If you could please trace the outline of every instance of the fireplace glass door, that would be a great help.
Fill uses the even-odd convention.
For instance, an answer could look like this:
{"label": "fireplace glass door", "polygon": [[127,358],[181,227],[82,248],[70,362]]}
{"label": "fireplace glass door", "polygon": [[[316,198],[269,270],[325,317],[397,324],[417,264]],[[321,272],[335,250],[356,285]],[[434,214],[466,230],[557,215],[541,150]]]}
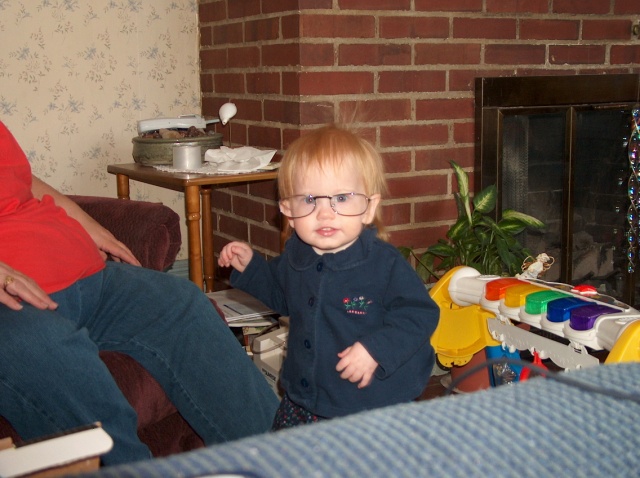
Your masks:
{"label": "fireplace glass door", "polygon": [[[490,105],[503,93],[493,94],[485,89],[476,93],[485,95],[485,104],[478,113],[479,159],[476,164],[476,186],[478,191],[490,184],[496,184],[499,194],[497,211],[513,209],[532,215],[546,223],[545,231],[527,231],[518,238],[533,256],[543,252],[554,258],[554,264],[543,278],[549,281],[593,285],[602,293],[635,306],[640,300],[637,277],[640,267],[629,254],[630,233],[629,160],[627,145],[632,125],[632,110],[638,107],[638,79],[635,77],[635,89],[630,88],[628,102],[621,102],[619,97],[606,98],[606,87],[596,96],[590,91],[586,96],[593,101],[575,101],[571,104],[562,104],[562,88],[546,85],[545,94],[555,90],[560,98],[552,101],[547,96],[538,104],[531,104],[541,96],[530,90],[545,83],[529,85],[519,106],[513,96],[518,86],[510,89],[504,105]],[[502,78],[499,83],[504,89],[505,80],[523,80]]]}
{"label": "fireplace glass door", "polygon": [[[625,139],[630,127],[631,110],[622,108],[580,109],[575,108],[565,112],[531,113],[521,112],[503,115],[501,178],[501,209],[515,209],[541,219],[547,226],[543,232],[525,232],[520,240],[535,255],[544,251],[556,261],[545,276],[545,280],[594,285],[602,293],[621,299],[626,295],[627,255],[627,214],[629,206],[627,187],[629,171]],[[571,143],[567,144],[567,125],[574,123]],[[573,117],[567,121],[567,113]],[[565,152],[568,146],[568,161]]]}

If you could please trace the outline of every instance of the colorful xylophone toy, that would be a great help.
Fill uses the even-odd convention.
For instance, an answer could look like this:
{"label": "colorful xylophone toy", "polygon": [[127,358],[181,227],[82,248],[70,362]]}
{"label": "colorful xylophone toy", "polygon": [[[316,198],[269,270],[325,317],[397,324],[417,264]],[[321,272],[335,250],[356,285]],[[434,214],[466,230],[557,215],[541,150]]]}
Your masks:
{"label": "colorful xylophone toy", "polygon": [[[590,351],[609,350],[605,363],[632,361],[640,361],[640,311],[609,297],[600,295],[590,287],[545,282],[539,279],[509,278],[482,275],[474,268],[461,266],[451,270],[435,284],[430,293],[441,309],[440,323],[431,340],[439,360],[443,366],[464,365],[470,361],[474,354],[486,347],[501,345],[513,352],[517,350],[535,352],[543,359],[549,358],[558,366],[567,369],[595,366],[601,362]],[[566,340],[555,340],[547,334],[536,334],[517,324],[525,324]]]}

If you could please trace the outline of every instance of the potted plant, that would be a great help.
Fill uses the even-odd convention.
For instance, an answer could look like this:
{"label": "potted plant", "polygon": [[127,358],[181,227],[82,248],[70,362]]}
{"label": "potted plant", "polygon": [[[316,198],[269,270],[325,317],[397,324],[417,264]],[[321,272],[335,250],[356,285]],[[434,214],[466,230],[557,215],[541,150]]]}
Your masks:
{"label": "potted plant", "polygon": [[414,257],[416,261],[416,271],[425,283],[437,280],[447,271],[457,266],[464,265],[476,268],[481,274],[506,275],[512,276],[520,272],[523,261],[531,255],[515,237],[526,229],[544,229],[544,223],[529,215],[509,209],[504,210],[499,221],[494,220],[494,210],[496,206],[497,190],[495,185],[488,186],[471,199],[470,195],[468,174],[454,161],[450,161],[457,180],[458,191],[453,193],[457,204],[458,218],[448,231],[445,239],[441,239],[418,255],[413,247],[400,246],[400,251],[407,258]]}
{"label": "potted plant", "polygon": [[[502,216],[498,221],[494,220],[497,194],[496,185],[489,185],[471,199],[469,189],[469,179],[467,174],[456,162],[450,161],[457,180],[458,191],[454,193],[459,217],[448,231],[445,239],[441,239],[419,254],[412,247],[399,247],[401,253],[407,258],[413,257],[416,261],[416,271],[426,284],[439,279],[448,271],[458,266],[471,266],[483,274],[512,276],[520,272],[524,261],[530,254],[515,237],[526,229],[541,229],[545,226],[541,221],[529,215],[509,209],[502,211]],[[441,369],[450,370],[450,377],[455,380],[466,375],[466,371],[485,361],[484,341],[478,340],[482,333],[463,333],[461,324],[467,324],[466,329],[476,332],[482,327],[472,320],[485,321],[483,313],[473,314],[463,313],[465,321],[461,322],[457,308],[446,308],[434,336],[445,337],[443,343],[450,346],[451,337],[457,337],[455,354],[449,357],[447,363],[441,362],[438,350],[438,362]],[[490,380],[488,370],[480,370],[458,384],[458,390],[467,392],[489,387]]]}

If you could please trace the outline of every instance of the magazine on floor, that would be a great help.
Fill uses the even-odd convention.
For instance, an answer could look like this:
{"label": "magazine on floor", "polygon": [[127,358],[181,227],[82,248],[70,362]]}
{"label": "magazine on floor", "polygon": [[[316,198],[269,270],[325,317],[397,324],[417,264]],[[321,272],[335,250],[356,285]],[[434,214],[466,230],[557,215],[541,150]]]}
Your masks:
{"label": "magazine on floor", "polygon": [[276,313],[260,301],[249,294],[238,289],[226,289],[205,294],[210,298],[214,300],[222,311],[229,326],[235,327],[254,326],[268,325],[273,324]]}

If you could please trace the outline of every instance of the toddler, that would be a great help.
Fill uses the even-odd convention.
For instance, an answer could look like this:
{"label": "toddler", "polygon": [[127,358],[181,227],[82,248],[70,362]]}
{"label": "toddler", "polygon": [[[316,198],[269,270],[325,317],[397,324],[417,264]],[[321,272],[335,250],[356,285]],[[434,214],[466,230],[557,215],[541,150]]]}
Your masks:
{"label": "toddler", "polygon": [[244,243],[231,242],[222,249],[219,260],[221,266],[234,268],[231,278],[232,285],[255,296],[277,312],[291,318],[287,351],[281,375],[281,384],[285,393],[275,417],[273,428],[279,429],[413,400],[421,394],[431,374],[435,359],[430,339],[437,325],[439,311],[412,267],[393,246],[381,239],[380,202],[386,186],[381,158],[371,144],[345,129],[331,124],[303,136],[293,143],[284,156],[278,177],[281,211],[293,230],[280,257],[267,261]]}

